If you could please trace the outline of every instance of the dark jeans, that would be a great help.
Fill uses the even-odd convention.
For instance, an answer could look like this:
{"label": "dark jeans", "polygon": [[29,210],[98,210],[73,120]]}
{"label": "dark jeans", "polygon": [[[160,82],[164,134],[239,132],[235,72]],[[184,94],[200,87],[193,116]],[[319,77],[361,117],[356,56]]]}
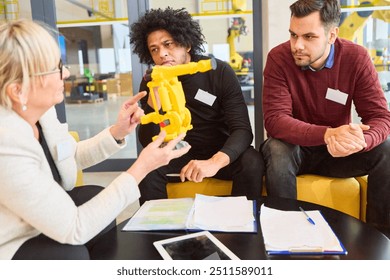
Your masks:
{"label": "dark jeans", "polygon": [[266,167],[266,180],[267,194],[271,196],[276,196],[295,199],[297,198],[296,182],[296,176],[302,174],[315,174],[325,176],[340,178],[345,178],[368,175],[367,211],[366,218],[367,222],[372,224],[377,227],[390,228],[390,178],[389,174],[390,168],[390,140],[388,139],[380,145],[373,149],[367,152],[357,153],[346,157],[334,158],[328,152],[326,146],[304,147],[290,144],[273,138],[269,138],[262,145],[261,149],[264,159]]}
{"label": "dark jeans", "polygon": [[[232,190],[232,196],[247,196],[248,199],[256,199],[261,196],[262,186],[262,179],[264,172],[264,164],[260,153],[250,146],[239,158],[217,172],[214,178],[233,181]],[[180,173],[181,169],[192,159],[202,160],[189,152],[181,157],[173,160],[169,164],[149,173],[142,181],[139,186],[141,194],[140,203],[141,205],[148,200],[167,198],[166,184],[169,182],[180,182],[180,178],[166,176],[166,174],[173,173]]]}
{"label": "dark jeans", "polygon": [[[93,250],[94,246],[101,236],[117,225],[115,220],[96,236],[84,245],[76,245],[62,244],[42,234],[26,241],[17,251],[13,258],[15,260],[83,260],[87,260],[93,258]],[[89,185],[87,186],[77,187],[70,191],[68,193],[77,206],[81,205],[99,193],[103,188],[99,186]]]}

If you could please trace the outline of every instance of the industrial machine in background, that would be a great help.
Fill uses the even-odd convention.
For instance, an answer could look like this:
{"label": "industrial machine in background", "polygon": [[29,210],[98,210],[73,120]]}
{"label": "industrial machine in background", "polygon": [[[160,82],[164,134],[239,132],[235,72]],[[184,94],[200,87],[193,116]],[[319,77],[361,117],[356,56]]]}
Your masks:
{"label": "industrial machine in background", "polygon": [[229,47],[229,63],[235,72],[241,86],[246,104],[251,105],[254,103],[253,88],[254,80],[253,76],[252,63],[251,55],[254,53],[241,54],[236,51],[235,42],[239,39],[241,35],[248,35],[248,29],[245,23],[245,19],[241,17],[234,17],[231,25],[228,30],[228,35],[227,40]]}
{"label": "industrial machine in background", "polygon": [[229,56],[230,58],[229,63],[232,68],[238,73],[243,72],[245,75],[249,71],[250,63],[249,59],[244,59],[244,57],[237,52],[235,46],[235,40],[240,38],[241,34],[245,36],[248,34],[248,29],[245,23],[245,19],[241,17],[234,17],[231,25],[228,30],[227,42],[229,45]]}
{"label": "industrial machine in background", "polygon": [[84,72],[84,76],[81,81],[75,83],[74,79],[70,79],[72,83],[70,95],[66,100],[70,103],[75,102],[79,103],[93,101],[98,102],[107,100],[107,88],[105,83],[99,83],[101,82],[96,80],[93,74],[89,68],[85,68]]}
{"label": "industrial machine in background", "polygon": [[[363,28],[365,27],[369,19],[372,18],[380,20],[389,23],[390,21],[390,10],[378,9],[373,9],[371,10],[361,10],[353,12],[342,20],[341,25],[340,23],[339,37],[347,39],[352,41],[356,41]],[[390,42],[389,38],[382,38],[380,39],[376,39],[372,42],[367,42],[367,49],[371,57],[378,74],[381,84],[387,99],[390,105],[390,55],[389,50],[390,46]],[[366,7],[368,8],[382,6],[390,6],[390,0],[372,0],[370,1],[362,1],[359,6],[360,9]]]}
{"label": "industrial machine in background", "polygon": [[[372,10],[370,11],[356,11],[350,14],[350,15],[343,19],[340,25],[339,37],[347,39],[353,41],[355,41],[362,29],[370,18],[378,19],[386,22],[390,22],[390,10]],[[376,40],[370,43],[372,44],[367,48],[372,58],[373,62],[375,66],[378,71],[388,71],[390,66],[388,57],[389,55],[388,51],[389,45],[389,38],[385,38],[387,39]],[[389,0],[372,0],[370,1],[362,1],[359,6],[361,8],[367,7],[384,6],[389,6],[390,2]]]}
{"label": "industrial machine in background", "polygon": [[[339,37],[345,38],[349,40],[354,41],[363,27],[366,25],[367,21],[370,17],[382,20],[386,22],[390,22],[390,14],[389,10],[374,10],[370,11],[356,11],[352,13],[344,19],[340,25]],[[389,0],[372,0],[370,1],[362,1],[359,6],[361,8],[367,7],[384,6],[389,6],[390,2]]]}
{"label": "industrial machine in background", "polygon": [[[238,53],[236,49],[236,42],[239,42],[240,36],[246,36],[249,31],[247,26],[245,23],[245,17],[233,17],[230,26],[228,30],[227,42],[229,46],[229,62],[230,66],[234,69],[239,80],[242,85],[249,85],[253,84],[253,75],[251,69],[252,65],[252,61],[251,57]],[[239,13],[246,10],[246,0],[232,0],[231,2],[232,8],[233,13]]]}
{"label": "industrial machine in background", "polygon": [[248,35],[248,29],[245,23],[245,19],[241,17],[234,17],[233,20],[232,25],[229,27],[227,41],[229,45],[229,63],[235,72],[241,85],[253,85],[253,75],[251,67],[252,67],[252,61],[251,57],[241,54],[236,51],[236,39],[239,43],[239,39],[241,35]]}

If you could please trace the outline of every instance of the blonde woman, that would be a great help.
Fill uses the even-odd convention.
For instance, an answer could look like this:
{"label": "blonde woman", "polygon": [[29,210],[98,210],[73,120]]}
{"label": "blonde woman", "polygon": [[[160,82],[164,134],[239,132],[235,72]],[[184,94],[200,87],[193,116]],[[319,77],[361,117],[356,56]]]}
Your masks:
{"label": "blonde woman", "polygon": [[76,143],[69,134],[67,124],[61,124],[58,120],[53,106],[63,101],[64,80],[69,76],[69,71],[63,67],[57,42],[47,27],[29,20],[19,20],[0,24],[0,176],[1,180],[0,189],[0,259],[88,259],[94,257],[90,249],[103,230],[114,226],[113,222],[118,214],[126,207],[138,199],[140,195],[138,184],[149,172],[168,163],[172,159],[183,155],[189,150],[190,146],[175,151],[174,146],[185,136],[181,135],[162,149],[163,134],[143,150],[137,160],[127,171],[122,173],[109,185],[104,189],[97,186],[87,186],[73,189],[76,179],[77,168],[83,169],[102,161],[125,146],[125,136],[135,130],[144,111],[138,107],[138,102],[146,93],[140,93],[123,104],[117,118],[117,122],[92,138]]}

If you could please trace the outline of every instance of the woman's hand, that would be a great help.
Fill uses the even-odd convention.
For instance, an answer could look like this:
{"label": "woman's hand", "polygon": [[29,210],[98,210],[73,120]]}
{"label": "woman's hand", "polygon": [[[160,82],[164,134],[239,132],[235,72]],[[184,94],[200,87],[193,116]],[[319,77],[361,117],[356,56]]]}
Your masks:
{"label": "woman's hand", "polygon": [[120,111],[119,111],[116,124],[111,127],[110,131],[112,135],[116,140],[120,140],[125,138],[128,134],[134,131],[136,127],[140,122],[141,117],[144,115],[144,111],[138,106],[138,101],[146,95],[145,90],[132,97],[128,100],[122,104]]}
{"label": "woman's hand", "polygon": [[129,173],[136,179],[137,183],[141,182],[144,177],[150,172],[160,167],[168,164],[172,159],[180,157],[189,151],[192,146],[188,145],[179,149],[175,149],[176,144],[184,138],[185,134],[180,134],[179,136],[172,140],[162,147],[160,146],[163,142],[166,135],[166,131],[161,131],[156,140],[152,142],[143,149],[140,154],[138,158],[134,163],[127,171]]}

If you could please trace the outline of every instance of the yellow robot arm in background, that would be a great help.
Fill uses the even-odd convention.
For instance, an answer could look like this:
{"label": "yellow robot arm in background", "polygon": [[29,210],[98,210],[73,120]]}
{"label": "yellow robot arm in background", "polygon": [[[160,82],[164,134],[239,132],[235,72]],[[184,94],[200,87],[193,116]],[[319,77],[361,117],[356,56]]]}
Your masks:
{"label": "yellow robot arm in background", "polygon": [[230,1],[232,2],[232,9],[235,11],[242,11],[246,10],[247,4],[247,0],[234,0]]}
{"label": "yellow robot arm in background", "polygon": [[[373,11],[360,11],[354,12],[344,19],[340,26],[338,36],[355,42],[369,18],[373,18],[381,20],[385,22],[390,22],[390,10],[375,10]],[[369,52],[375,66],[378,71],[383,71],[388,69],[388,63],[383,57],[381,51],[376,48],[375,44],[370,48],[368,48],[368,52]],[[389,6],[390,0],[371,0],[369,1],[361,1],[359,7]]]}
{"label": "yellow robot arm in background", "polygon": [[[390,12],[387,10],[377,10],[375,11],[362,11],[354,12],[346,18],[344,20],[340,26],[339,34],[338,36],[349,40],[354,41],[357,36],[358,32],[365,26],[366,22],[371,16],[374,18],[380,19],[386,22],[390,22]],[[375,6],[388,6],[390,1],[388,0],[371,0],[369,1],[361,1],[360,7]]]}
{"label": "yellow robot arm in background", "polygon": [[237,72],[237,71],[248,72],[249,68],[244,66],[244,58],[236,51],[235,44],[235,39],[240,37],[240,35],[247,35],[247,28],[245,24],[245,20],[244,18],[236,17],[238,18],[233,18],[233,22],[231,26],[228,30],[228,33],[227,42],[229,46],[229,51],[230,59],[229,63],[232,68]]}
{"label": "yellow robot arm in background", "polygon": [[[167,131],[166,132],[165,142],[169,141],[175,138],[181,133],[186,132],[192,128],[191,121],[191,115],[189,111],[185,106],[186,101],[184,92],[181,83],[177,77],[182,75],[193,74],[200,72],[205,72],[216,68],[216,62],[213,58],[208,60],[202,60],[198,62],[191,62],[187,64],[172,66],[157,66],[152,69],[150,74],[146,75],[147,84],[152,100],[154,110],[155,111],[146,115],[141,118],[141,124],[155,123],[159,125],[161,130]],[[163,114],[160,114],[160,109],[157,105],[156,97],[154,93],[154,89],[157,89],[159,101],[160,101]],[[154,141],[156,136],[152,137]]]}
{"label": "yellow robot arm in background", "polygon": [[[236,38],[240,39],[240,35],[246,36],[248,32],[248,29],[245,23],[245,19],[242,17],[234,17],[231,25],[228,29],[227,43],[228,43],[230,51],[229,52],[229,63],[232,68],[236,71],[236,73],[242,72],[247,74],[249,70],[248,65],[245,65],[245,61],[243,57],[237,52],[235,46],[235,42]],[[246,0],[232,0],[231,2],[233,11],[238,13],[242,11],[246,10]]]}

